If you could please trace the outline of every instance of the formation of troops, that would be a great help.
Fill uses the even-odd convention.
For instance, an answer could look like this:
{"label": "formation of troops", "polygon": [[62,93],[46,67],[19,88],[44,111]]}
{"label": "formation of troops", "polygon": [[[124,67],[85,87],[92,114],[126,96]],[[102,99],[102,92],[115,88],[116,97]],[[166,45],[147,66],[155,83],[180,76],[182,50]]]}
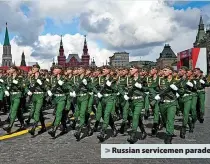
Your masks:
{"label": "formation of troops", "polygon": [[[209,83],[199,68],[191,70],[183,66],[178,72],[173,70],[171,66],[165,66],[162,70],[157,67],[153,67],[148,70],[147,68],[138,68],[136,65],[129,68],[112,68],[105,66],[98,68],[81,67],[64,69],[59,66],[55,66],[51,72],[41,70],[39,65],[34,65],[30,71],[26,74],[21,73],[17,67],[13,66],[5,72],[0,69],[0,105],[1,109],[4,113],[8,113],[8,118],[0,123],[2,127],[7,133],[11,133],[16,117],[20,123],[20,130],[25,129],[27,125],[32,125],[28,132],[32,135],[35,135],[35,131],[40,121],[41,127],[37,134],[41,134],[47,131],[43,111],[52,107],[54,108],[54,120],[51,128],[48,132],[51,137],[56,138],[56,132],[60,126],[61,134],[67,133],[69,128],[77,131],[73,134],[77,140],[81,140],[81,134],[84,128],[87,130],[87,135],[90,136],[101,128],[100,133],[96,136],[102,143],[106,138],[107,130],[110,125],[112,131],[113,137],[117,137],[118,133],[124,134],[128,128],[132,128],[127,141],[132,144],[139,140],[144,140],[147,136],[145,129],[144,121],[153,115],[153,125],[151,131],[151,135],[156,137],[160,129],[165,128],[166,136],[165,134],[164,144],[171,144],[174,136],[174,124],[176,115],[182,115],[182,125],[180,129],[180,137],[184,139],[188,127],[190,133],[193,133],[196,121],[204,123],[205,99],[205,87],[209,87]],[[121,121],[121,127],[116,129],[115,120]],[[29,116],[25,119],[23,115],[27,110],[31,110]],[[137,135],[138,127],[140,131],[140,137]]]}

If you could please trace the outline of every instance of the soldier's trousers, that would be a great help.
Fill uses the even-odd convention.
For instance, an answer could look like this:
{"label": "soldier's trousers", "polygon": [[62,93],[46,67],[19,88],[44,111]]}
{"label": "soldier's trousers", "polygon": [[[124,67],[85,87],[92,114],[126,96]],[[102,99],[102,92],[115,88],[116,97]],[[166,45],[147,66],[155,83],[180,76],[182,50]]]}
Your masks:
{"label": "soldier's trousers", "polygon": [[102,129],[105,130],[107,129],[110,122],[111,112],[113,108],[114,102],[114,96],[106,96],[108,97],[103,97],[101,103],[102,110],[100,109],[103,114],[103,122]]}
{"label": "soldier's trousers", "polygon": [[199,115],[199,119],[202,119],[204,117],[205,107],[205,92],[204,91],[200,91],[199,93],[198,91],[198,95],[199,109],[198,108]]}
{"label": "soldier's trousers", "polygon": [[144,106],[144,99],[135,99],[137,100],[132,100],[131,104],[131,108],[133,112],[133,116],[131,117],[133,117],[132,122],[132,130],[133,132],[137,132],[137,129],[139,124],[139,120],[143,119],[141,117],[142,108],[143,110]]}
{"label": "soldier's trousers", "polygon": [[187,95],[189,96],[181,97],[180,106],[182,107],[183,111],[182,110],[183,115],[183,119],[182,124],[183,127],[186,127],[188,123],[190,123],[189,119],[189,115],[192,108],[191,107],[192,101],[192,97],[191,95]]}
{"label": "soldier's trousers", "polygon": [[56,96],[54,99],[55,106],[56,110],[55,117],[54,121],[53,126],[59,126],[60,122],[61,124],[61,120],[63,113],[63,111],[65,107],[66,103],[66,96]]}
{"label": "soldier's trousers", "polygon": [[191,117],[193,122],[195,123],[197,120],[197,113],[196,109],[197,105],[197,93],[193,93],[192,95],[191,108]]}
{"label": "soldier's trousers", "polygon": [[158,124],[160,120],[160,116],[159,103],[157,100],[156,103],[152,106],[151,107],[153,111],[154,116],[153,123],[157,123]]}
{"label": "soldier's trousers", "polygon": [[145,98],[144,104],[145,103],[144,105],[145,113],[149,111],[150,106],[149,99],[149,94],[147,92]]}
{"label": "soldier's trousers", "polygon": [[20,106],[21,92],[20,94],[12,95],[10,97],[11,101],[10,99],[11,103],[10,108],[10,126],[13,126],[14,123],[16,118],[16,116],[22,125],[23,121],[23,116],[22,112],[20,108]]}
{"label": "soldier's trousers", "polygon": [[122,95],[119,99],[120,101],[119,100],[120,105],[122,108],[122,113],[123,119],[122,117],[124,123],[125,122],[126,122],[128,118],[129,112],[129,101],[124,99],[124,98]]}
{"label": "soldier's trousers", "polygon": [[33,94],[32,97],[32,105],[33,103],[32,107],[34,112],[33,117],[34,121],[38,123],[40,120],[40,113],[42,113],[42,109],[44,98],[44,93],[40,94]]}
{"label": "soldier's trousers", "polygon": [[87,119],[86,115],[87,117],[87,111],[89,98],[89,94],[84,95],[86,96],[78,96],[77,99],[77,108],[75,114],[77,119],[79,116],[80,121],[79,126],[81,128],[84,126],[85,122],[86,118]]}
{"label": "soldier's trousers", "polygon": [[177,108],[177,101],[173,101],[169,102],[160,102],[159,106],[161,115],[162,116],[162,120],[165,125],[166,123],[166,134],[169,135],[173,135],[174,133],[174,124],[175,116]]}

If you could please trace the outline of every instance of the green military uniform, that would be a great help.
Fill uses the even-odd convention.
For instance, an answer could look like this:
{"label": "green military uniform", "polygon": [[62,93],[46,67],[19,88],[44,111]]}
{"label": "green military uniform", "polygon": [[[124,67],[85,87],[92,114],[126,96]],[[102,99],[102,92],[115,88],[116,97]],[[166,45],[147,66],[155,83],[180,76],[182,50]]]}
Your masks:
{"label": "green military uniform", "polygon": [[[161,101],[159,105],[160,111],[162,118],[163,124],[165,125],[166,129],[166,137],[164,141],[167,145],[167,143],[171,143],[172,137],[174,134],[174,121],[176,112],[177,104],[177,99],[176,92],[178,89],[176,85],[173,84],[176,83],[173,77],[169,81],[169,79],[165,77],[166,78],[160,78],[159,87],[160,91],[159,92],[159,96],[161,99]],[[174,69],[168,66],[167,65],[164,69],[171,70],[171,71]]]}
{"label": "green military uniform", "polygon": [[[46,91],[45,89],[46,85],[43,77],[37,71],[38,75],[37,78],[34,74],[34,76],[30,78],[30,85],[28,89],[26,91],[29,96],[32,96],[32,107],[33,115],[32,115],[34,120],[33,127],[29,131],[30,134],[33,135],[35,134],[35,130],[38,125],[38,124],[40,120],[42,127],[40,132],[39,130],[39,134],[45,132],[46,130],[45,124],[44,122],[44,118],[42,110],[44,98],[45,97],[44,95]],[[38,68],[39,71],[40,67],[39,65],[38,65],[34,65],[33,68]]]}
{"label": "green military uniform", "polygon": [[[7,97],[10,93],[10,103],[11,101],[10,110],[10,122],[8,127],[4,128],[3,129],[9,133],[11,132],[11,129],[15,121],[16,117],[17,117],[21,124],[21,128],[20,129],[24,128],[24,122],[22,112],[20,109],[20,101],[22,96],[23,88],[23,82],[22,84],[23,79],[20,75],[19,77],[18,74],[14,75],[16,76],[11,76],[8,80],[9,83],[7,85],[6,95]],[[17,73],[18,71],[17,67],[11,67],[12,70],[13,68],[16,72]]]}
{"label": "green military uniform", "polygon": [[125,129],[126,122],[128,118],[129,110],[129,101],[124,99],[124,95],[127,95],[130,87],[131,87],[131,84],[128,82],[131,82],[131,78],[127,76],[122,76],[119,78],[118,87],[119,93],[120,93],[119,97],[119,101],[121,108],[122,106],[123,119],[120,130],[120,133],[123,134]]}
{"label": "green military uniform", "polygon": [[[130,88],[128,94],[129,99],[130,97],[131,103],[130,101],[130,106],[132,110],[133,114],[132,119],[133,117],[132,124],[132,131],[130,136],[131,137],[126,140],[132,144],[136,142],[137,140],[137,128],[139,127],[141,131],[141,138],[142,140],[146,138],[147,135],[143,125],[141,113],[143,108],[144,108],[145,102],[144,104],[145,97],[145,93],[143,93],[149,91],[142,85],[143,81],[142,82],[139,76],[133,77],[132,75],[128,80]],[[123,97],[126,99],[126,96]]]}
{"label": "green military uniform", "polygon": [[[97,137],[101,142],[103,142],[105,138],[105,135],[108,125],[110,125],[113,131],[113,134],[114,138],[117,134],[117,133],[112,116],[111,117],[111,112],[113,108],[114,102],[114,97],[113,93],[116,93],[116,80],[108,76],[106,76],[104,82],[103,86],[100,92],[99,93],[99,98],[102,94],[103,96],[101,100],[101,104],[100,102],[101,107],[100,106],[98,106],[99,113],[100,112],[102,112],[104,122],[103,120],[103,122],[102,129],[100,133]],[[99,115],[101,115],[100,113]]]}
{"label": "green military uniform", "polygon": [[[85,115],[89,114],[87,112],[88,103],[90,95],[89,94],[91,87],[91,82],[90,78],[88,78],[84,76],[80,76],[79,78],[78,85],[76,88],[75,92],[77,93],[77,106],[76,115],[77,119],[79,117],[80,119],[78,132],[77,130],[75,134],[74,134],[77,140],[79,140],[81,135],[82,129],[83,128],[85,124],[85,120],[87,116]],[[89,125],[88,127],[88,131],[90,129]]]}
{"label": "green military uniform", "polygon": [[[52,76],[49,83],[48,84],[47,88],[47,92],[49,96],[53,96],[53,100],[55,105],[55,118],[53,124],[52,130],[48,132],[52,137],[55,137],[56,131],[57,130],[59,125],[60,125],[63,114],[64,109],[66,104],[66,93],[68,89],[69,86],[65,85],[67,84],[65,80],[65,78],[60,75],[56,76]],[[55,66],[54,69],[58,69],[61,70],[63,69],[59,66]],[[63,130],[66,130],[66,125],[63,121],[62,123],[64,123],[63,126],[64,127]]]}
{"label": "green military uniform", "polygon": [[[184,76],[185,77],[181,77],[180,81],[181,81],[178,87],[179,87],[179,90],[176,92],[180,95],[180,99],[179,100],[181,109],[183,109],[182,114],[183,112],[183,116],[182,127],[180,133],[180,137],[185,139],[186,129],[187,124],[191,121],[187,121],[189,120],[190,109],[191,111],[192,95],[193,85],[192,81],[190,81]],[[183,70],[188,71],[188,68],[183,66],[183,67],[180,68]]]}

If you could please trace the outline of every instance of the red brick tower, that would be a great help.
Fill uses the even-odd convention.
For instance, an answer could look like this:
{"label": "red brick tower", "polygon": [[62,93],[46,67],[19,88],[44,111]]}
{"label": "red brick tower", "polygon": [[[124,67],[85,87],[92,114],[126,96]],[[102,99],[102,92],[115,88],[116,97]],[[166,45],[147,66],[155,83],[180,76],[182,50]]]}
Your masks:
{"label": "red brick tower", "polygon": [[61,38],[59,51],[59,55],[57,59],[58,59],[58,65],[65,67],[66,59],[65,54],[64,56],[64,51],[62,39],[62,35],[61,34]]}
{"label": "red brick tower", "polygon": [[84,45],[83,49],[82,60],[82,66],[89,66],[90,64],[90,57],[88,51],[87,43],[86,38],[86,34],[85,36]]}

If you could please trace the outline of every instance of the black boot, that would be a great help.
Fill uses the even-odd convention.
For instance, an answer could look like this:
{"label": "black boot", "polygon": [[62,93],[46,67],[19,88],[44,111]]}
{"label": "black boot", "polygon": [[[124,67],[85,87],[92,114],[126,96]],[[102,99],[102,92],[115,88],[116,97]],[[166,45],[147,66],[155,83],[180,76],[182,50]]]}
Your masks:
{"label": "black boot", "polygon": [[180,131],[180,138],[185,139],[186,129],[186,127],[182,126],[181,130]]}
{"label": "black boot", "polygon": [[166,135],[165,140],[164,138],[164,143],[167,144],[172,144],[171,140],[172,142],[172,135]]}
{"label": "black boot", "polygon": [[132,132],[130,136],[127,140],[130,144],[133,144],[137,142],[138,140],[136,136],[136,132]]}
{"label": "black boot", "polygon": [[127,125],[129,129],[131,126],[132,120],[132,116],[128,116],[128,122]]}
{"label": "black boot", "polygon": [[55,138],[56,131],[58,127],[59,126],[54,126],[51,131],[48,132],[49,136],[50,134],[52,138]]}
{"label": "black boot", "polygon": [[73,131],[74,129],[75,131],[76,125],[76,120],[73,120],[72,124],[70,125]]}
{"label": "black boot", "polygon": [[98,138],[100,142],[104,142],[105,140],[105,130],[102,129],[100,133],[97,137]]}
{"label": "black boot", "polygon": [[204,118],[200,118],[199,121],[201,123],[205,122],[204,121]]}
{"label": "black boot", "polygon": [[145,112],[144,119],[147,120],[148,120],[150,114],[149,111],[150,110],[146,111]]}
{"label": "black boot", "polygon": [[80,139],[80,137],[82,130],[81,126],[74,134],[74,135],[78,142]]}
{"label": "black boot", "polygon": [[158,124],[156,123],[154,123],[152,128],[151,132],[153,136],[156,136],[158,131]]}
{"label": "black boot", "polygon": [[193,133],[194,129],[194,126],[192,121],[190,124],[189,122],[189,133]]}
{"label": "black boot", "polygon": [[66,123],[63,123],[62,127],[63,125],[62,130],[60,134],[61,135],[63,135],[67,133],[68,131],[67,132],[67,127]]}
{"label": "black boot", "polygon": [[33,127],[31,127],[33,128],[27,131],[32,135],[36,134],[35,133],[35,130],[38,124],[39,123],[34,123]]}
{"label": "black boot", "polygon": [[41,134],[47,131],[46,127],[45,126],[41,128],[42,129],[38,131],[38,134]]}
{"label": "black boot", "polygon": [[100,121],[96,121],[93,129],[93,132],[97,132]]}
{"label": "black boot", "polygon": [[147,136],[147,134],[144,127],[142,120],[140,120],[139,123],[139,127],[141,131],[141,133],[140,140],[144,140]]}
{"label": "black boot", "polygon": [[115,125],[114,125],[111,127],[113,131],[112,137],[116,137],[117,135],[117,131]]}
{"label": "black boot", "polygon": [[122,122],[121,126],[119,130],[120,133],[123,134],[124,134],[125,128],[125,122]]}
{"label": "black boot", "polygon": [[29,125],[30,123],[31,118],[30,117],[25,121],[26,125]]}
{"label": "black boot", "polygon": [[12,126],[7,126],[9,127],[3,127],[3,131],[4,129],[9,135],[11,132]]}

